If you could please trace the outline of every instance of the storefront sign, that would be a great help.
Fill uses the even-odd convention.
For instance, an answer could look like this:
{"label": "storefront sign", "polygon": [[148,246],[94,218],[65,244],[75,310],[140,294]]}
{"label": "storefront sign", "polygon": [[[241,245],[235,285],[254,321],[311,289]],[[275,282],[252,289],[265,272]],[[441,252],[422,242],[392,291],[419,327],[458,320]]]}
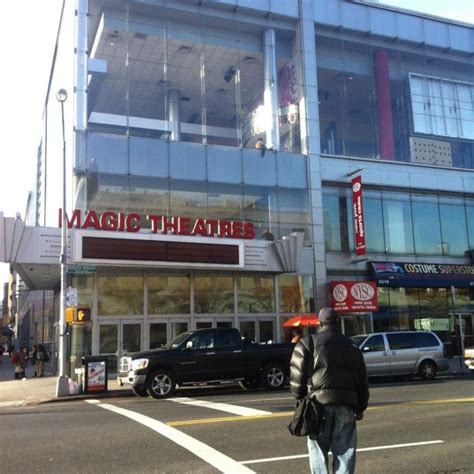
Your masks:
{"label": "storefront sign", "polygon": [[332,307],[338,312],[344,313],[349,312],[363,312],[378,311],[377,291],[375,282],[361,281],[331,281]]}
{"label": "storefront sign", "polygon": [[362,194],[362,180],[360,175],[352,178],[352,201],[354,225],[355,251],[357,255],[365,255],[366,251],[364,222]]}
{"label": "storefront sign", "polygon": [[[153,234],[166,234],[186,236],[197,236],[242,239],[255,239],[255,232],[253,223],[236,221],[198,218],[194,219],[183,217],[172,217],[151,214],[146,216],[147,225]],[[82,211],[76,208],[67,220],[67,228],[85,229],[137,233],[143,228],[142,217],[136,213],[119,213],[112,211],[107,211],[99,213],[93,210]],[[59,208],[59,227],[62,227],[62,210]]]}
{"label": "storefront sign", "polygon": [[369,268],[376,281],[378,286],[403,287],[429,287],[446,288],[452,286],[458,288],[465,288],[474,287],[474,264],[442,264],[411,262],[369,262]]}

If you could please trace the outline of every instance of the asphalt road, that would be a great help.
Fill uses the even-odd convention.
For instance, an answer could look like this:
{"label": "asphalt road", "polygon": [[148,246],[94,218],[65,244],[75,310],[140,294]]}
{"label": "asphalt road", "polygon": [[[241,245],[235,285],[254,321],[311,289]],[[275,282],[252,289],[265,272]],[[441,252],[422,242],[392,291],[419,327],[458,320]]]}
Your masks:
{"label": "asphalt road", "polygon": [[[219,472],[304,473],[309,471],[306,453],[306,440],[290,436],[286,428],[294,404],[288,390],[273,392],[244,392],[231,387],[220,389],[191,389],[179,394],[181,398],[161,401],[131,397],[93,401],[58,402],[22,408],[0,409],[0,471],[11,473],[207,473]],[[430,382],[408,381],[371,385],[371,405],[359,427],[357,473],[466,473],[474,471],[474,404],[473,377],[453,378],[447,377]]]}

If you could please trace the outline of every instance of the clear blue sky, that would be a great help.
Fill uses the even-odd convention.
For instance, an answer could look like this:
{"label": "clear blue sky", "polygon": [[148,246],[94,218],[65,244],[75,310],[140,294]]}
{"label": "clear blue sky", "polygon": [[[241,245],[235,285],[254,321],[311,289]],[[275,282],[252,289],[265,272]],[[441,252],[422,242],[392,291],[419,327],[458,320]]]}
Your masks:
{"label": "clear blue sky", "polygon": [[[0,210],[7,216],[13,216],[18,212],[24,216],[28,191],[33,189],[35,170],[36,151],[41,137],[41,121],[48,78],[62,0],[11,0],[2,2],[2,14],[0,18],[0,53],[4,70],[0,80],[0,102],[2,106],[0,117],[1,142],[0,181]],[[382,0],[380,3],[423,12],[460,21],[474,23],[474,0]],[[0,263],[0,283],[6,281],[8,273],[8,266]],[[0,297],[4,286],[0,285]]]}

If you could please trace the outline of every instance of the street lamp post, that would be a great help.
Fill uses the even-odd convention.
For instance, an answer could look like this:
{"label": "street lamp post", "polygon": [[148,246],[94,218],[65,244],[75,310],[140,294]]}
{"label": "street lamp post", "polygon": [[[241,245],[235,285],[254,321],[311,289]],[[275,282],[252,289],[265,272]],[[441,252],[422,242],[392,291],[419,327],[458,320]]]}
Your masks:
{"label": "street lamp post", "polygon": [[59,348],[58,352],[59,374],[57,381],[56,392],[56,396],[60,397],[69,395],[69,378],[66,372],[67,339],[66,316],[66,279],[67,267],[66,263],[67,243],[67,227],[66,204],[66,146],[64,116],[64,103],[67,99],[67,91],[64,89],[59,89],[56,94],[56,98],[61,104],[62,133],[63,145],[63,178],[62,201],[62,214],[61,241],[60,270],[60,304],[59,327]]}

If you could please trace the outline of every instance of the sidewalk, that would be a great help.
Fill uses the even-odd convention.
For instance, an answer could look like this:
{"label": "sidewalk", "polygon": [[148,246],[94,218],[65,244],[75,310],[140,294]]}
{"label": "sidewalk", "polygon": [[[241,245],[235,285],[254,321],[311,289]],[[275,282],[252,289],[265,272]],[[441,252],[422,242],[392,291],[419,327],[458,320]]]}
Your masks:
{"label": "sidewalk", "polygon": [[49,373],[46,369],[46,376],[42,377],[33,377],[34,373],[34,366],[28,365],[26,372],[27,378],[22,380],[14,380],[14,367],[8,356],[1,356],[0,373],[0,408],[5,407],[23,406],[30,405],[52,401],[60,401],[79,400],[91,398],[108,398],[122,396],[133,396],[132,391],[128,386],[120,387],[115,379],[108,379],[108,391],[104,393],[90,394],[82,394],[59,398],[55,396],[56,390],[57,376]]}

